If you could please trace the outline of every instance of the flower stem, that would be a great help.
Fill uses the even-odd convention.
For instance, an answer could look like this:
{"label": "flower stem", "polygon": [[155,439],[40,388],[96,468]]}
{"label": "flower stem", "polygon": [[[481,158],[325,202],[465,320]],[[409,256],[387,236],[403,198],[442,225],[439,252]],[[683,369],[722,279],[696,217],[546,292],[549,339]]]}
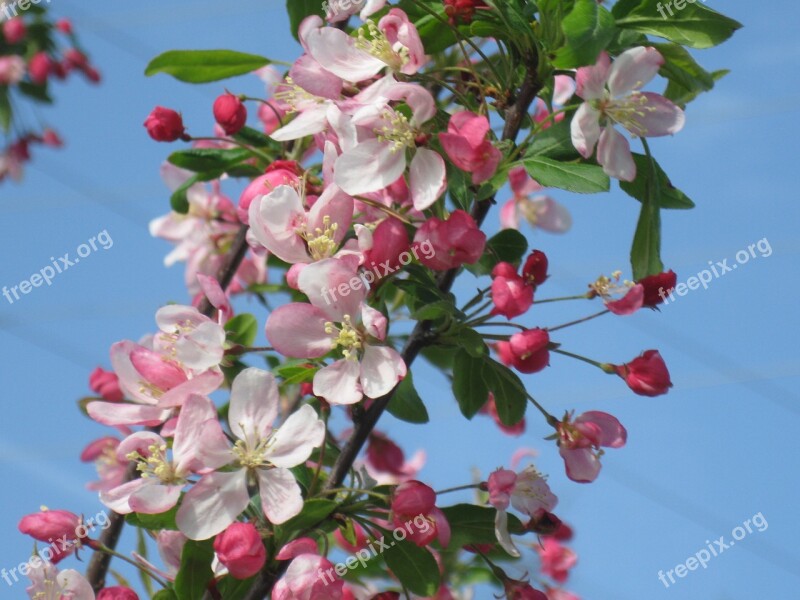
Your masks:
{"label": "flower stem", "polygon": [[572,326],[586,322],[611,312],[607,309],[598,313],[573,321],[549,328],[545,328],[548,332],[552,332]]}

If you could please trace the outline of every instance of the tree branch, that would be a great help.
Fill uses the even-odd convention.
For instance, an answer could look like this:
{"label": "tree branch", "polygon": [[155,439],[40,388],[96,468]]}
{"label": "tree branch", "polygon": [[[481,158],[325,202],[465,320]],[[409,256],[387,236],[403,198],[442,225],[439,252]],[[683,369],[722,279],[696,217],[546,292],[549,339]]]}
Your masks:
{"label": "tree branch", "polygon": [[[222,288],[226,289],[231,282],[243,259],[248,249],[246,240],[247,226],[242,224],[223,265],[218,274],[218,279]],[[85,576],[97,594],[105,586],[105,580],[110,564],[112,555],[102,552],[95,552],[90,559]],[[123,515],[112,512],[109,516],[109,527],[104,529],[98,540],[101,544],[114,551],[119,541],[125,521]],[[131,462],[126,471],[123,483],[131,481],[137,477],[138,473],[135,462]],[[197,310],[207,316],[213,315],[214,308],[205,297]],[[158,428],[152,430],[157,432]]]}

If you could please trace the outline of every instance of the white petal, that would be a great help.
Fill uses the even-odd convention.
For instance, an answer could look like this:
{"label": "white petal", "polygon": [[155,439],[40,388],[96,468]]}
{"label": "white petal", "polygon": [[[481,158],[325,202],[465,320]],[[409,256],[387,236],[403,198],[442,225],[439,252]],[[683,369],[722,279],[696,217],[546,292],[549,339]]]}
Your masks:
{"label": "white petal", "polygon": [[439,154],[426,148],[418,148],[410,166],[409,175],[409,185],[415,210],[423,211],[431,206],[442,194],[446,188],[446,169],[445,162]]}
{"label": "white petal", "polygon": [[181,532],[189,538],[195,540],[205,540],[223,531],[243,512],[249,502],[246,480],[246,471],[242,469],[232,472],[215,472],[205,476],[185,495],[176,516],[176,521]]}
{"label": "white petal", "polygon": [[382,190],[396,181],[405,172],[406,162],[404,149],[395,151],[392,143],[373,139],[362,143],[341,155],[335,163],[335,183],[351,196],[363,194]]}
{"label": "white petal", "polygon": [[279,395],[277,385],[273,374],[257,368],[247,368],[237,375],[232,384],[231,397],[228,418],[232,433],[237,437],[243,440],[265,439],[271,432],[273,423],[277,417],[279,404]]}
{"label": "white petal", "polygon": [[342,359],[322,369],[315,374],[313,382],[313,391],[315,395],[322,397],[331,404],[354,404],[360,401],[363,396],[359,380],[360,368],[358,362],[352,360]]}
{"label": "white petal", "polygon": [[311,406],[305,405],[291,415],[272,437],[272,443],[267,452],[266,459],[272,464],[278,467],[289,468],[304,463],[309,457],[314,448],[321,446],[325,438],[325,425]]}
{"label": "white petal", "polygon": [[301,490],[292,472],[287,469],[279,468],[275,469],[258,469],[257,474],[259,482],[259,488],[262,504],[262,508],[269,521],[275,524],[281,524],[300,513],[303,507],[303,500]]}
{"label": "white petal", "polygon": [[398,352],[389,347],[368,345],[365,349],[361,364],[361,370],[360,379],[364,395],[370,398],[378,398],[388,393],[405,377],[407,370],[405,363]]}

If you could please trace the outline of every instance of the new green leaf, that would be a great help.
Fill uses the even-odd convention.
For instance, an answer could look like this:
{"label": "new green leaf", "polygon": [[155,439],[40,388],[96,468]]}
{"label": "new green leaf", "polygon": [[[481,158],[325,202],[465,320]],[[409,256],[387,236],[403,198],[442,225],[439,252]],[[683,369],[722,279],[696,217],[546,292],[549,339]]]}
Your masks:
{"label": "new green leaf", "polygon": [[174,50],[163,53],[152,60],[146,68],[145,75],[150,76],[159,73],[166,73],[181,81],[189,83],[204,83],[217,81],[252,72],[271,63],[270,59],[261,56],[228,50]]}

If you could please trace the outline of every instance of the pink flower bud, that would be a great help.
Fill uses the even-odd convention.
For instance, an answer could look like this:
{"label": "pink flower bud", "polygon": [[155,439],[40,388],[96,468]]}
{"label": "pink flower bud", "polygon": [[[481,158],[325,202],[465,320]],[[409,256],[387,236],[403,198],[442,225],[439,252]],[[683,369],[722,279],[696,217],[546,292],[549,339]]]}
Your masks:
{"label": "pink flower bud", "polygon": [[522,270],[523,277],[527,282],[535,287],[542,284],[547,279],[548,261],[547,257],[542,251],[534,250],[526,260]]}
{"label": "pink flower bud", "polygon": [[[379,224],[372,234],[372,247],[364,251],[365,265],[383,265],[387,263],[393,270],[400,267],[399,256],[410,248],[410,243],[408,234],[403,224],[397,219],[390,217]],[[377,268],[375,272],[381,272]]]}
{"label": "pink flower bud", "polygon": [[421,262],[426,266],[434,270],[447,270],[459,267],[464,264],[473,264],[479,260],[483,253],[486,242],[486,235],[479,229],[474,220],[468,213],[460,209],[453,212],[447,220],[443,221],[435,217],[430,218],[418,229],[414,239],[414,245]]}
{"label": "pink flower bud", "polygon": [[237,579],[246,579],[258,573],[266,561],[266,551],[261,537],[255,526],[251,523],[236,522],[232,524],[214,540],[214,549],[221,563],[228,568],[230,575]]}
{"label": "pink flower bud", "polygon": [[218,97],[213,105],[213,112],[215,120],[223,129],[227,135],[233,135],[241,130],[245,123],[247,118],[247,112],[246,108],[239,98],[232,94],[226,93]]}
{"label": "pink flower bud", "polygon": [[240,197],[237,210],[237,214],[242,223],[249,224],[249,217],[248,215],[249,207],[254,198],[270,193],[274,189],[282,185],[296,185],[300,180],[295,169],[289,168],[276,168],[278,169],[269,170],[263,175],[255,179],[245,188]]}
{"label": "pink flower bud", "polygon": [[546,594],[533,588],[529,583],[519,581],[509,580],[505,582],[505,589],[507,600],[548,600]]}
{"label": "pink flower bud", "polygon": [[[493,278],[491,289],[491,297],[494,304],[491,314],[504,316],[509,319],[522,315],[532,306],[534,298],[534,288],[514,271],[510,273],[508,267],[514,268],[509,263],[499,263],[493,271]],[[504,273],[496,277],[495,273]],[[498,269],[502,265],[508,265],[503,267]]]}
{"label": "pink flower bud", "polygon": [[150,114],[147,118],[144,123],[148,133],[153,140],[161,142],[172,142],[182,138],[185,134],[185,129],[183,124],[181,115],[173,110],[157,106]]}
{"label": "pink flower bud", "polygon": [[396,488],[392,502],[391,507],[392,512],[402,516],[407,516],[426,515],[432,511],[435,505],[436,495],[433,489],[426,485],[416,480],[411,480],[400,485]]}
{"label": "pink flower bud", "polygon": [[672,384],[667,366],[657,350],[648,350],[638,357],[626,364],[614,366],[616,373],[625,380],[628,386],[637,394],[652,397],[667,393]]}
{"label": "pink flower bud", "polygon": [[46,146],[55,147],[62,147],[64,144],[57,132],[51,129],[44,129],[42,141]]}
{"label": "pink flower bud", "polygon": [[74,542],[79,541],[85,533],[77,533],[81,526],[81,519],[74,513],[63,510],[49,510],[45,509],[40,512],[27,515],[20,520],[18,527],[20,532],[42,542],[49,543],[58,540],[57,549],[50,560],[54,565],[77,549]]}
{"label": "pink flower bud", "polygon": [[387,437],[381,434],[373,433],[370,438],[366,453],[367,462],[375,469],[380,472],[389,473],[396,475],[402,475],[405,461],[403,450]]}
{"label": "pink flower bud", "polygon": [[74,48],[68,48],[63,54],[63,58],[66,64],[70,67],[82,70],[88,66],[88,59],[84,53]]}
{"label": "pink flower bud", "polygon": [[89,378],[89,385],[92,390],[106,400],[113,402],[123,401],[124,395],[119,385],[119,380],[117,376],[114,372],[105,370],[98,366],[91,374]]}
{"label": "pink flower bud", "polygon": [[512,335],[508,342],[498,342],[496,348],[501,361],[508,366],[512,366],[523,373],[537,373],[549,365],[549,351],[548,346],[550,341],[548,332],[539,328],[528,330]]}
{"label": "pink flower bud", "polygon": [[69,19],[65,18],[61,18],[55,22],[54,26],[57,30],[66,35],[73,35],[73,28],[72,23]]}
{"label": "pink flower bud", "polygon": [[44,52],[37,52],[30,60],[28,64],[28,70],[31,81],[35,84],[40,85],[45,84],[51,72],[52,66],[52,62],[49,56]]}
{"label": "pink flower bud", "polygon": [[654,307],[663,302],[668,294],[675,288],[677,281],[677,275],[671,270],[666,272],[646,277],[637,282],[644,287],[644,291],[643,306],[650,307]]}
{"label": "pink flower bud", "polygon": [[490,474],[488,480],[489,502],[497,509],[504,510],[508,508],[517,478],[515,471],[499,469]]}
{"label": "pink flower bud", "polygon": [[3,36],[8,44],[15,44],[22,41],[25,38],[27,31],[26,25],[21,17],[14,17],[4,23],[2,28]]}
{"label": "pink flower bud", "polygon": [[120,586],[111,587],[102,589],[97,596],[97,600],[139,600],[139,596],[134,591],[129,588]]}

